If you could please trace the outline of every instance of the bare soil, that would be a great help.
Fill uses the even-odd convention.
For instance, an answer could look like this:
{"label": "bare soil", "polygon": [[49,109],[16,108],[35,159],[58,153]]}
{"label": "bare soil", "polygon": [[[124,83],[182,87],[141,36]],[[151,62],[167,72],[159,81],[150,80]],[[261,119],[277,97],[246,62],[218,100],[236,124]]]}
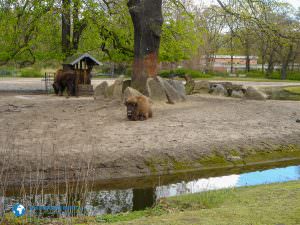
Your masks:
{"label": "bare soil", "polygon": [[112,101],[106,100],[94,101],[91,97],[68,98],[51,95],[26,95],[6,94],[0,96],[0,159],[1,179],[9,182],[22,182],[39,178],[46,180],[60,180],[83,176],[87,179],[109,179],[147,175],[152,173],[151,162],[193,162],[209,155],[219,153],[224,154],[233,150],[242,152],[251,149],[258,151],[269,151],[280,145],[300,145],[300,124],[295,121],[300,118],[300,102],[290,101],[258,101],[216,97],[205,95],[189,96],[188,101],[177,105],[159,104],[153,104],[154,117],[146,121],[127,121],[125,106],[119,101]]}

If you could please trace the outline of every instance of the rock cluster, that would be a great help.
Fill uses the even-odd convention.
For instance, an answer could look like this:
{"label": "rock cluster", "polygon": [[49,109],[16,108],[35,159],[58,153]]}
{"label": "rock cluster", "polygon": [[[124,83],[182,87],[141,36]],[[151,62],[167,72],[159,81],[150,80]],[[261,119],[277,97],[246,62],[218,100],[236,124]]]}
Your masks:
{"label": "rock cluster", "polygon": [[[147,83],[147,92],[151,100],[157,102],[165,102],[173,104],[179,102],[186,101],[186,96],[185,87],[182,81],[176,80],[172,80],[164,79],[160,77],[156,77],[154,78],[148,78]],[[108,86],[108,83],[105,81],[100,84],[95,88],[94,95],[94,100],[105,98],[109,98],[113,99],[122,100],[131,96],[138,96],[142,94],[136,90],[130,87],[131,83],[131,79],[125,79],[124,76],[120,76],[112,85]]]}
{"label": "rock cluster", "polygon": [[265,100],[267,99],[267,95],[261,91],[253,87],[250,87],[246,88],[242,85],[238,84],[234,84],[230,82],[218,82],[200,81],[188,80],[185,86],[187,94],[205,94],[209,93],[213,95],[222,96],[226,96],[235,98],[239,98],[257,100]]}

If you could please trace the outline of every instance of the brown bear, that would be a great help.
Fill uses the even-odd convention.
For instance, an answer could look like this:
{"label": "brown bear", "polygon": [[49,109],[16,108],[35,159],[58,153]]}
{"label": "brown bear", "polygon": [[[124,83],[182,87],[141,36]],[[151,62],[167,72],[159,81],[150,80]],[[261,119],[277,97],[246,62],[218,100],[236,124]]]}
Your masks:
{"label": "brown bear", "polygon": [[153,114],[152,111],[150,102],[148,98],[144,96],[133,96],[126,99],[125,104],[127,107],[127,117],[128,119],[134,121],[141,120],[147,120],[147,119],[152,117]]}
{"label": "brown bear", "polygon": [[67,92],[68,96],[72,95],[72,96],[76,95],[76,76],[75,71],[69,70],[65,71],[60,69],[60,70],[57,71],[56,74],[53,85],[52,85],[56,95],[58,95],[62,96],[65,89],[67,88]]}

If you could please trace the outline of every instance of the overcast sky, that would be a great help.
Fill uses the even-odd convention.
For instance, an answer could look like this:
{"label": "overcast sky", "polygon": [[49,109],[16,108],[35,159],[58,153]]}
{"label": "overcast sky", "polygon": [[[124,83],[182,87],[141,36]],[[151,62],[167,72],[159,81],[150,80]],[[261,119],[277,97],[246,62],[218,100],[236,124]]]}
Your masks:
{"label": "overcast sky", "polygon": [[[300,7],[300,0],[282,0],[283,2],[287,2],[291,4],[296,8]],[[206,3],[211,3],[216,1],[214,0],[195,0],[196,2],[199,1],[197,2],[201,1],[200,2],[202,1]]]}

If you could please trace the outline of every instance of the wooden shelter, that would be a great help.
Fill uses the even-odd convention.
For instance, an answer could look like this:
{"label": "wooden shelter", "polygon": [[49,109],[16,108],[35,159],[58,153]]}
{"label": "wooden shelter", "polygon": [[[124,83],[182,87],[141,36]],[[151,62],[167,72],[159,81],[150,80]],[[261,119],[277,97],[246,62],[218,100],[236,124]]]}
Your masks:
{"label": "wooden shelter", "polygon": [[102,64],[93,57],[87,53],[84,54],[74,55],[70,57],[67,58],[63,63],[63,70],[73,70],[76,77],[76,89],[78,93],[76,94],[81,95],[89,95],[93,94],[93,87],[91,84],[91,72],[94,66]]}

